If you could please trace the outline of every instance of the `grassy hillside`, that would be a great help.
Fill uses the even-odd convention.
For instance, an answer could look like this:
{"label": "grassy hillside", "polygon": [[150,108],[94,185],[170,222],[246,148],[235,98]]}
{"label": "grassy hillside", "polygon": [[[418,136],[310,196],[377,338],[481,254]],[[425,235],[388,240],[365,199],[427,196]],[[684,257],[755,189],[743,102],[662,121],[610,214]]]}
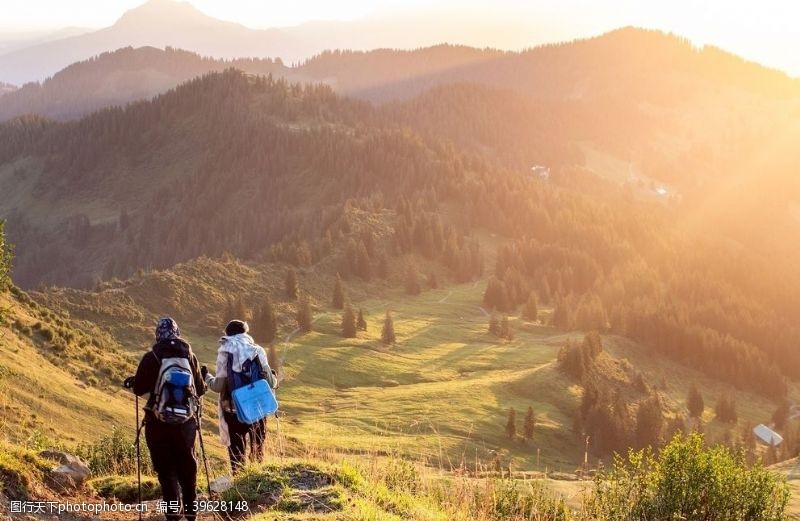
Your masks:
{"label": "grassy hillside", "polygon": [[[218,262],[206,259],[182,265],[173,271],[153,273],[96,293],[61,289],[35,296],[47,305],[64,307],[77,317],[98,322],[138,353],[149,345],[149,327],[158,315],[176,315],[200,359],[213,367],[222,310],[231,294],[242,294],[250,307],[257,306],[266,291],[273,295],[281,328],[278,352],[285,378],[279,393],[283,414],[280,429],[290,445],[322,450],[401,454],[449,469],[497,457],[518,470],[572,472],[582,464],[584,440],[573,433],[574,416],[583,392],[580,382],[562,373],[556,361],[558,350],[570,339],[581,340],[583,332],[564,333],[545,325],[552,310],[543,308],[540,321],[533,323],[512,315],[513,341],[499,340],[487,332],[488,315],[480,306],[486,281],[454,285],[412,296],[384,284],[347,282],[347,292],[355,307],[364,309],[369,329],[352,340],[340,336],[341,312],[330,308],[329,293],[333,281],[324,267],[306,270],[300,282],[313,296],[315,315],[314,331],[306,334],[295,332],[294,303],[282,297],[283,267],[270,264],[246,266],[235,261]],[[722,439],[730,429],[736,437],[745,426],[767,422],[776,405],[760,396],[738,390],[656,355],[633,342],[611,335],[603,337],[604,352],[599,363],[602,378],[626,395],[632,415],[645,394],[634,384],[640,377],[662,396],[668,417],[684,416],[688,387],[695,383],[706,399],[705,432],[713,439]],[[532,444],[508,440],[503,429],[510,406],[518,411],[518,430],[528,405],[535,410],[537,426]],[[738,403],[739,425],[734,427],[715,421],[712,408],[719,395],[734,392]],[[399,343],[386,347],[379,341],[385,311],[392,311]],[[793,386],[789,398],[800,396]]]}
{"label": "grassy hillside", "polygon": [[133,369],[132,360],[109,335],[86,323],[76,323],[33,302],[22,291],[0,294],[0,420],[5,426],[2,437],[11,441],[36,445],[45,442],[73,443],[91,441],[100,433],[109,432],[114,426],[134,424],[128,420],[133,413],[132,399],[118,387],[120,377]]}

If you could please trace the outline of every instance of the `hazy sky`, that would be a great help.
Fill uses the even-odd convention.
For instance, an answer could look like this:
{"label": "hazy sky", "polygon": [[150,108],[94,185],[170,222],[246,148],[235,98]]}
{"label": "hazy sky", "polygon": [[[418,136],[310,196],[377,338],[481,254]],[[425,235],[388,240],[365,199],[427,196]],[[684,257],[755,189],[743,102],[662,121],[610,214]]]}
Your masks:
{"label": "hazy sky", "polygon": [[[192,0],[192,4],[209,15],[257,28],[293,25],[312,20],[348,20],[436,7],[438,16],[444,16],[441,10],[456,10],[488,15],[499,28],[485,35],[487,45],[515,48],[520,46],[518,30],[508,32],[509,36],[501,29],[504,20],[518,28],[521,24],[531,28],[530,45],[552,40],[594,35],[619,26],[630,25],[663,29],[686,36],[698,44],[711,43],[761,63],[783,69],[796,76],[800,75],[800,32],[796,26],[800,17],[800,3],[793,0],[673,0],[666,2],[651,0],[553,0],[549,1],[487,0],[295,0],[288,2],[261,0]],[[144,0],[0,0],[0,32],[18,32],[28,30],[55,29],[71,26],[99,28],[110,25],[126,10],[141,4]]]}

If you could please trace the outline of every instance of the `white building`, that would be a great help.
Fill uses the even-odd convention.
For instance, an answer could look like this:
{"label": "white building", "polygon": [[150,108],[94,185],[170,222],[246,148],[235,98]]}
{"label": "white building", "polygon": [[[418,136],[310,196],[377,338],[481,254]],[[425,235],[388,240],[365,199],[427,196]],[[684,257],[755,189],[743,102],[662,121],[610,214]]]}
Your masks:
{"label": "white building", "polygon": [[763,424],[758,424],[753,430],[754,434],[763,442],[769,445],[778,446],[783,442],[783,437],[779,434],[770,428]]}
{"label": "white building", "polygon": [[540,165],[535,165],[531,167],[532,175],[541,179],[548,180],[550,177],[550,170],[548,167]]}

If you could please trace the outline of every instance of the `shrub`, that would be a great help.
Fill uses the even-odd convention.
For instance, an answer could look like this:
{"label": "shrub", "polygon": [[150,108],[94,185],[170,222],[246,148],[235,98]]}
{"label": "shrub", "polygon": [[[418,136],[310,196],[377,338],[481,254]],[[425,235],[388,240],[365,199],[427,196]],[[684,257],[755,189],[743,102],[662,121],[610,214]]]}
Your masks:
{"label": "shrub", "polygon": [[617,457],[610,471],[597,473],[594,491],[588,501],[587,512],[591,519],[609,520],[624,519],[680,519],[691,521],[708,519],[727,520],[756,519],[766,521],[783,519],[789,495],[786,483],[759,464],[749,468],[742,453],[734,454],[724,446],[704,447],[703,435],[695,434],[685,437],[679,434],[657,456],[649,449],[629,453],[627,458]]}
{"label": "shrub", "polygon": [[[136,456],[135,433],[131,434],[116,427],[111,433],[100,438],[96,442],[89,444],[82,444],[77,447],[76,454],[84,460],[95,474],[114,475],[136,473]],[[141,460],[143,473],[151,473],[149,452],[142,433],[141,440]]]}

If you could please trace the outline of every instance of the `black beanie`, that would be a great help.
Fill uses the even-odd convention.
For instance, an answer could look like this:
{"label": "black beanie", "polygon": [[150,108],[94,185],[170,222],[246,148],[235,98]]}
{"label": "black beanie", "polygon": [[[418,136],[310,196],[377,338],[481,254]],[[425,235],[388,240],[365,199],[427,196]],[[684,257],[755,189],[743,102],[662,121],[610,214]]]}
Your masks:
{"label": "black beanie", "polygon": [[226,325],[225,332],[226,336],[233,336],[239,334],[247,333],[249,331],[249,327],[247,323],[243,321],[239,320],[232,320]]}

